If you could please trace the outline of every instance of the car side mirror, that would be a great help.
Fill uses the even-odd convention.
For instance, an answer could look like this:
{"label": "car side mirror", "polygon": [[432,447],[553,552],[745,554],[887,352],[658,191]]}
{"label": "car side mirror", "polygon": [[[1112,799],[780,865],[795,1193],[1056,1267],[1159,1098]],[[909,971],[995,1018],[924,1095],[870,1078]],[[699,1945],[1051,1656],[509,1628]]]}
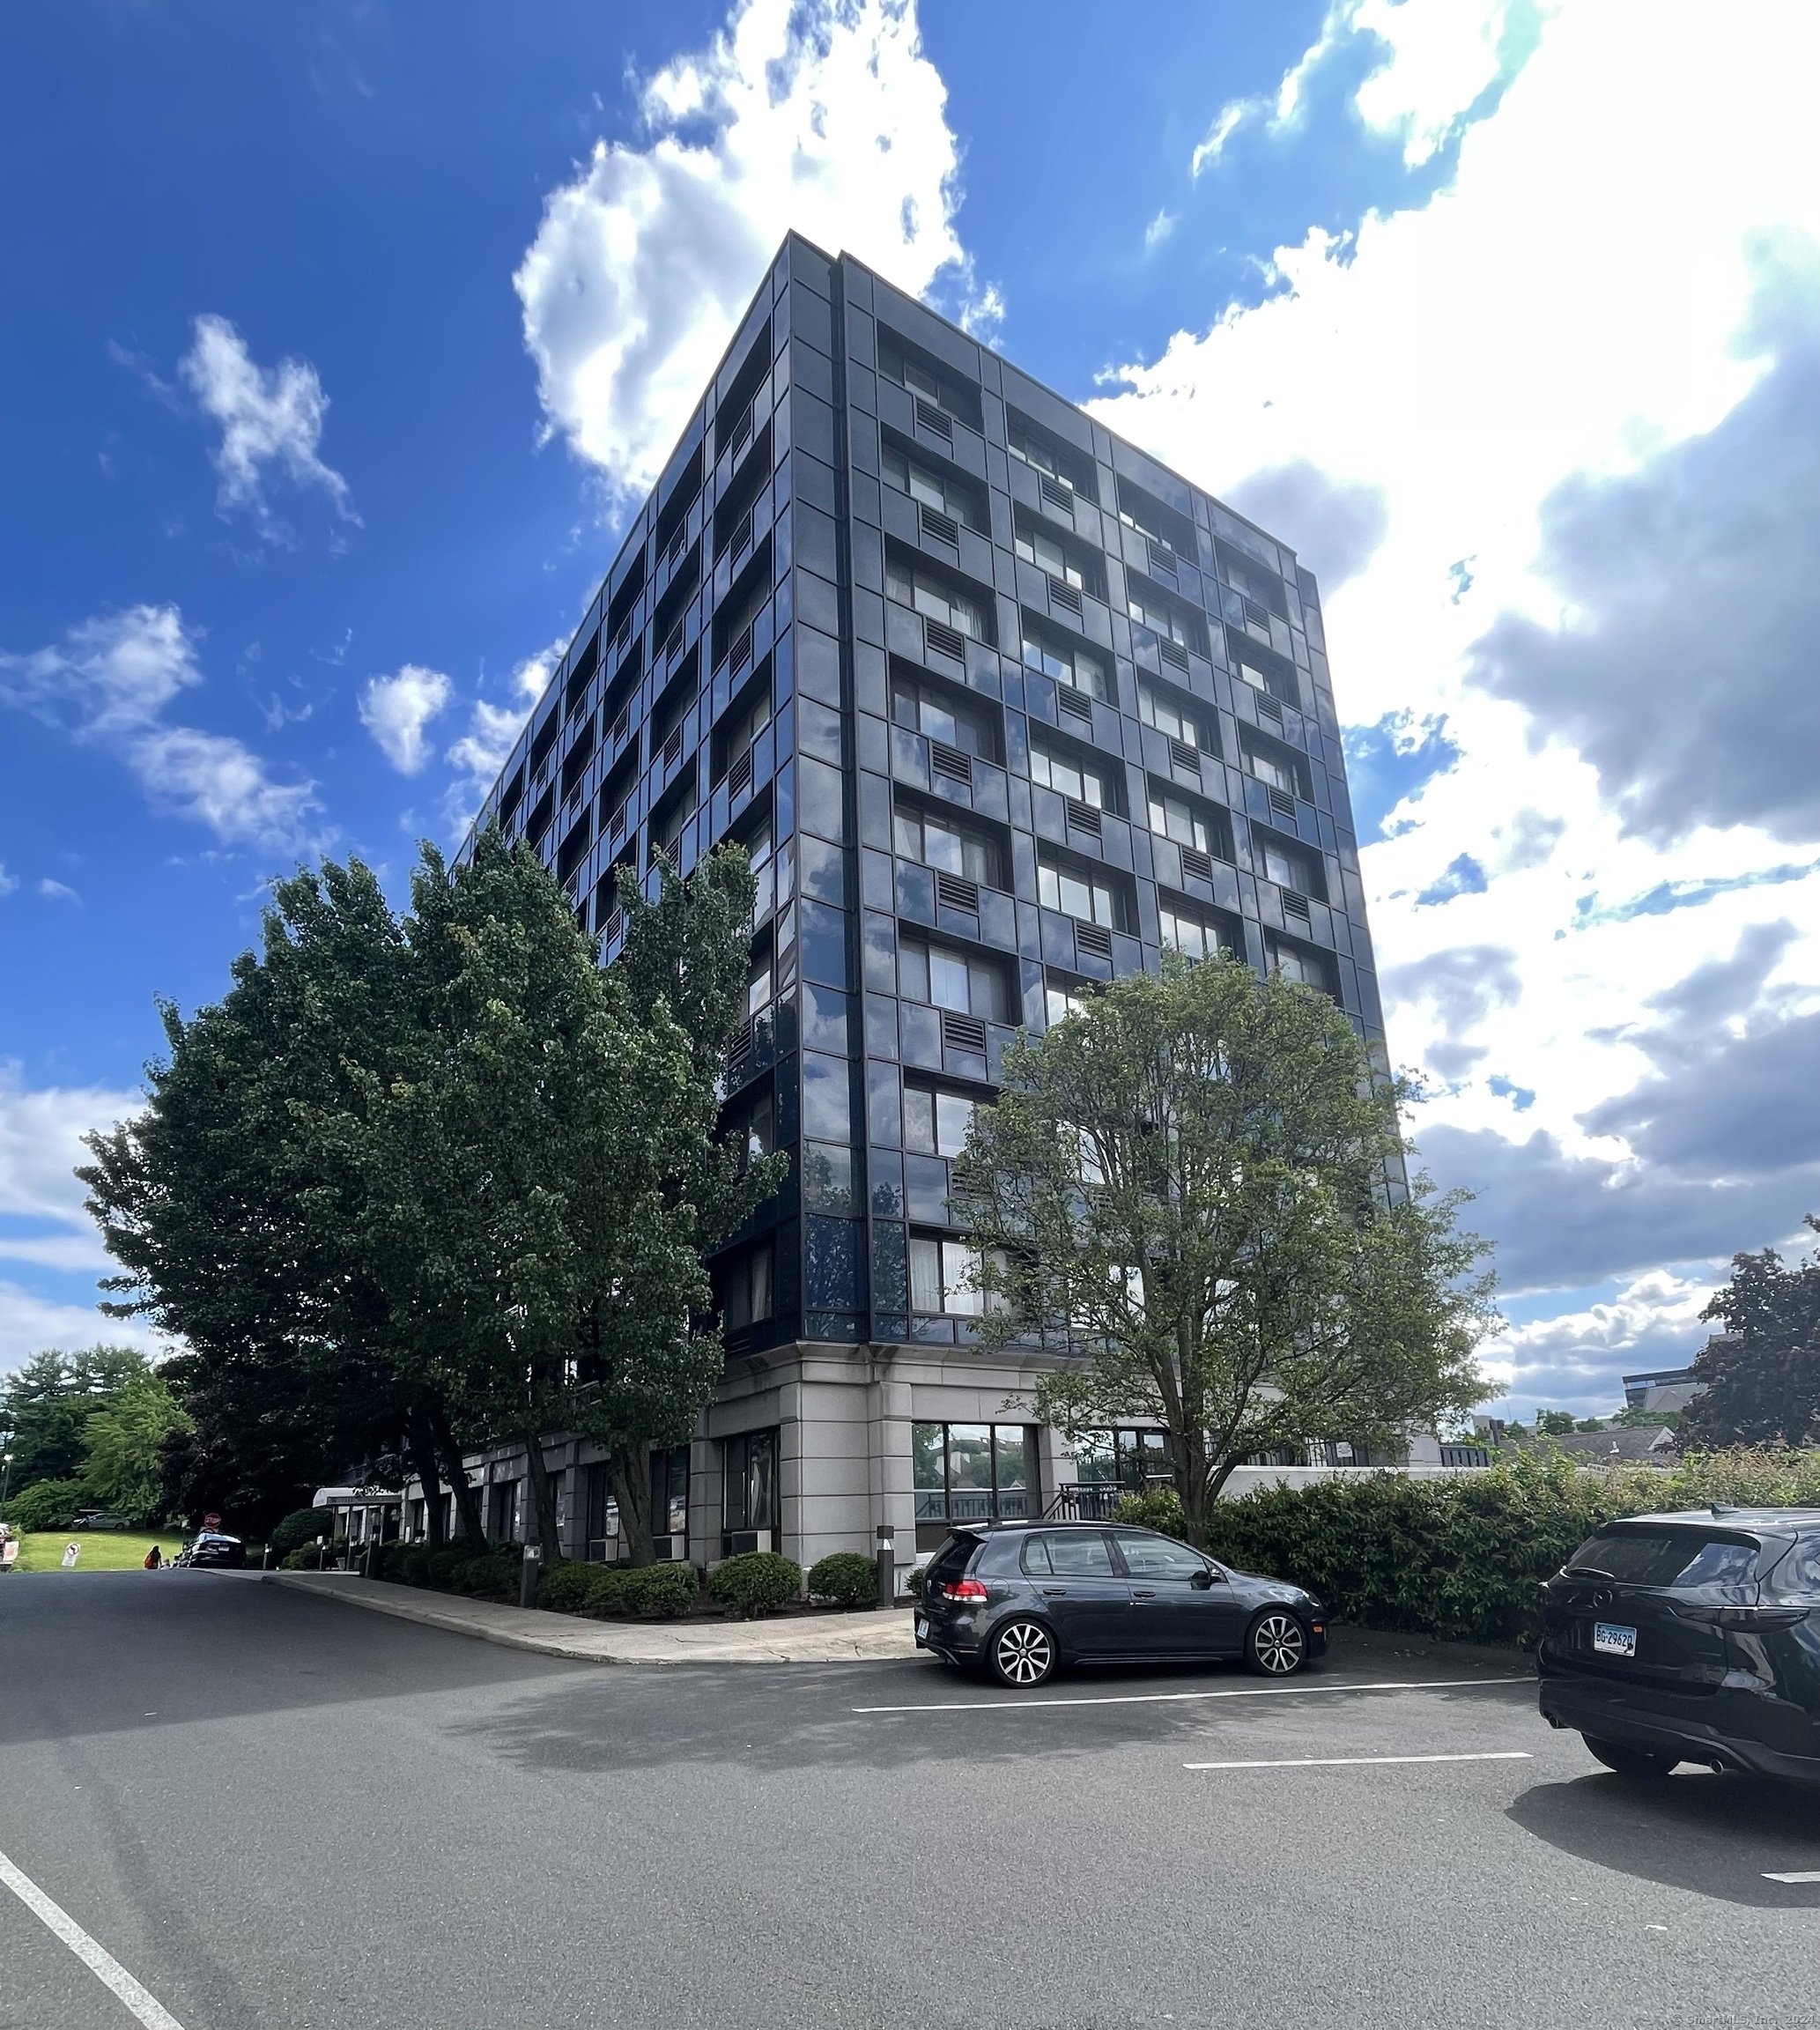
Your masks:
{"label": "car side mirror", "polygon": [[1192,1587],[1197,1589],[1209,1589],[1216,1583],[1220,1575],[1209,1569],[1204,1568],[1192,1575],[1190,1582]]}

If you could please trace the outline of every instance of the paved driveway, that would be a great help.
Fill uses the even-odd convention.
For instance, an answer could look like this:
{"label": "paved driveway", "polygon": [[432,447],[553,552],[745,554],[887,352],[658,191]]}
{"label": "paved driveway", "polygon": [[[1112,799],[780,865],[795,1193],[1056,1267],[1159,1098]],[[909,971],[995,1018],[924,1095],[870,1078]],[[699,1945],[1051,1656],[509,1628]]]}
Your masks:
{"label": "paved driveway", "polygon": [[1688,1771],[1657,1787],[1628,1786],[1535,1717],[1533,1685],[1497,1683],[1503,1671],[1341,1648],[1319,1678],[1278,1688],[1227,1671],[1077,1676],[1017,1699],[924,1663],[654,1671],[536,1658],[218,1574],[15,1576],[0,1582],[0,1853],[150,1998],[129,2007],[19,1899],[0,1891],[0,2025],[38,2030],[156,2024],[166,2030],[511,2030],[535,2026],[1618,2026],[1813,2023],[1820,1886],[1768,1878],[1820,1870],[1820,1803],[1742,1779]]}

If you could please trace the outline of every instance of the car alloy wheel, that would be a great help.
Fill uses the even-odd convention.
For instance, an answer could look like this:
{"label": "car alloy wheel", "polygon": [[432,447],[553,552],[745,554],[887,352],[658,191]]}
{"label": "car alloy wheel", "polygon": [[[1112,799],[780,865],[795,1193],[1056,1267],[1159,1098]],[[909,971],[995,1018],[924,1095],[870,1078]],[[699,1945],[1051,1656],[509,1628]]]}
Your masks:
{"label": "car alloy wheel", "polygon": [[1002,1683],[1014,1688],[1032,1688],[1044,1683],[1054,1672],[1056,1662],[1055,1641],[1048,1629],[1039,1622],[1021,1619],[1010,1621],[994,1635],[989,1652],[992,1669]]}
{"label": "car alloy wheel", "polygon": [[1594,1756],[1613,1772],[1629,1777],[1654,1779],[1667,1776],[1677,1767],[1680,1759],[1671,1754],[1634,1748],[1611,1741],[1583,1735],[1584,1745]]}
{"label": "car alloy wheel", "polygon": [[1287,1611],[1275,1610],[1261,1614],[1253,1624],[1247,1640],[1246,1659],[1252,1669],[1267,1676],[1289,1676],[1301,1670],[1308,1660],[1307,1640],[1299,1619]]}

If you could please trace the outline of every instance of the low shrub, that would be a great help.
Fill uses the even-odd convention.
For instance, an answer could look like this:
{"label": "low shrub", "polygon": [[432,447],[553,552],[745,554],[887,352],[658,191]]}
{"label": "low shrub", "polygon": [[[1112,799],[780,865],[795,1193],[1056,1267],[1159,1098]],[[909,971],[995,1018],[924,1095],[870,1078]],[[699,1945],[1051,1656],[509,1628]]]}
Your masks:
{"label": "low shrub", "polygon": [[584,1597],[581,1611],[596,1618],[678,1619],[696,1606],[699,1597],[699,1582],[692,1565],[670,1562],[637,1568],[623,1567],[607,1568],[596,1576]]}
{"label": "low shrub", "polygon": [[1114,1506],[1112,1519],[1117,1522],[1147,1528],[1186,1541],[1186,1526],[1182,1502],[1173,1486],[1124,1495]]}
{"label": "low shrub", "polygon": [[474,1556],[465,1544],[446,1545],[426,1552],[424,1566],[424,1584],[431,1589],[441,1590],[453,1590],[455,1573]]}
{"label": "low shrub", "polygon": [[536,1599],[537,1607],[558,1612],[573,1614],[581,1612],[589,1591],[599,1576],[599,1567],[580,1560],[562,1560],[547,1567],[540,1577]]}
{"label": "low shrub", "polygon": [[877,1606],[878,1596],[877,1567],[874,1560],[859,1552],[846,1552],[829,1554],[812,1566],[807,1576],[807,1589],[811,1597],[825,1600],[844,1610],[859,1610]]}
{"label": "low shrub", "polygon": [[306,1546],[301,1546],[284,1555],[278,1561],[278,1569],[289,1571],[314,1570],[318,1567],[318,1550],[314,1543]]}
{"label": "low shrub", "polygon": [[333,1530],[332,1512],[325,1508],[300,1509],[285,1515],[270,1531],[268,1545],[274,1557],[282,1563],[290,1554],[322,1537],[331,1535]]}
{"label": "low shrub", "polygon": [[799,1597],[803,1585],[803,1568],[794,1560],[773,1552],[754,1552],[736,1555],[722,1561],[709,1574],[708,1590],[712,1598],[735,1610],[741,1618],[751,1619],[770,1612]]}
{"label": "low shrub", "polygon": [[20,1491],[6,1505],[5,1519],[21,1532],[62,1531],[70,1528],[78,1511],[91,1503],[80,1480],[42,1480]]}
{"label": "low shrub", "polygon": [[516,1603],[521,1583],[523,1552],[514,1543],[495,1547],[481,1557],[465,1557],[455,1566],[451,1574],[452,1589],[457,1593],[475,1598]]}
{"label": "low shrub", "polygon": [[906,1582],[907,1590],[913,1597],[920,1599],[923,1597],[926,1571],[926,1566],[914,1566],[911,1570]]}
{"label": "low shrub", "polygon": [[1820,1454],[1741,1449],[1688,1459],[1674,1471],[1639,1465],[1588,1470],[1559,1455],[1522,1454],[1483,1471],[1422,1479],[1395,1473],[1361,1475],[1301,1488],[1273,1488],[1215,1505],[1210,1518],[1207,1549],[1233,1567],[1293,1582],[1313,1591],[1339,1621],[1451,1640],[1533,1644],[1540,1632],[1540,1587],[1598,1527],[1619,1516],[1726,1503],[1782,1506],[1820,1502]]}

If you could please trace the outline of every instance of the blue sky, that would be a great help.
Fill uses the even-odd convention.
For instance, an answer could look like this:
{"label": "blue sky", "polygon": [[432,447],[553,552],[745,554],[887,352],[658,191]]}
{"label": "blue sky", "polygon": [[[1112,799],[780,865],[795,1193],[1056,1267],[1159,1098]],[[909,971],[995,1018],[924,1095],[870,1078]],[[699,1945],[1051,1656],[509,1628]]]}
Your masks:
{"label": "blue sky", "polygon": [[35,0],[0,13],[0,1362],[89,1336],[98,1255],[67,1175],[78,1132],[117,1117],[159,1039],[156,999],[207,1000],[255,930],[263,882],[301,856],[359,852],[399,882],[421,833],[448,841],[612,552],[617,508],[640,489],[783,230],[849,246],[1166,458],[1271,521],[1324,575],[1337,684],[1368,819],[1365,861],[1397,1058],[1424,1068],[1433,1096],[1414,1125],[1438,1176],[1474,1187],[1513,1291],[1513,1332],[1491,1352],[1519,1402],[1609,1403],[1617,1374],[1691,1350],[1699,1302],[1730,1251],[1789,1237],[1820,1195],[1813,1122],[1775,1095],[1819,1085],[1816,730],[1786,705],[1811,686],[1815,611],[1775,534],[1820,506],[1815,178],[1795,89],[1815,30],[1804,8],[1765,6],[1715,54],[1649,9],[1488,0],[1285,0],[1136,11],[879,0],[737,6],[200,5]]}

